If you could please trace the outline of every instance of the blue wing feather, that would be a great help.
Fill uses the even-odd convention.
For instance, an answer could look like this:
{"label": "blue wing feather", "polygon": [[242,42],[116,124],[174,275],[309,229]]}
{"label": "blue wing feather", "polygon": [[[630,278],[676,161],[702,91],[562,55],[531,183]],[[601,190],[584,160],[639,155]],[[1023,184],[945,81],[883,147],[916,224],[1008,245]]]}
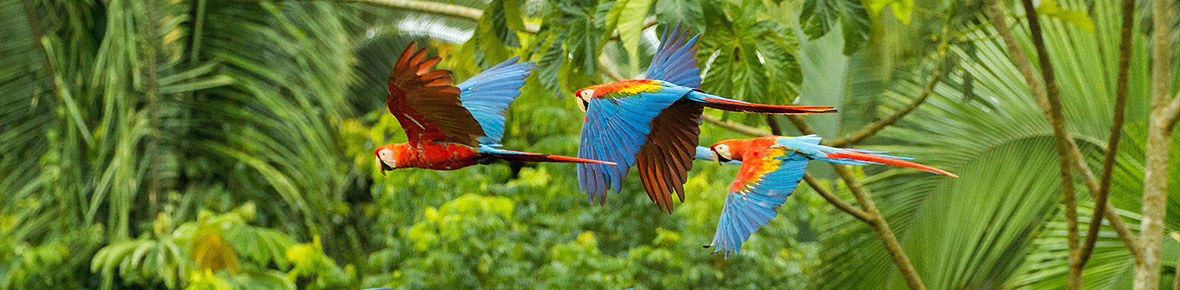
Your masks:
{"label": "blue wing feather", "polygon": [[687,29],[683,29],[678,25],[670,32],[666,28],[661,40],[661,44],[653,57],[645,76],[649,79],[661,80],[690,88],[699,89],[701,81],[700,70],[697,66],[697,60],[695,56],[696,50],[695,44],[700,34],[689,38]]}
{"label": "blue wing feather", "polygon": [[676,86],[663,86],[659,92],[646,92],[609,99],[592,99],[587,107],[586,121],[583,125],[578,156],[582,158],[614,162],[616,166],[579,163],[577,169],[580,189],[586,194],[591,202],[605,203],[607,191],[612,187],[617,192],[621,191],[622,181],[637,161],[637,156],[651,129],[650,123],[662,110],[670,106],[689,92],[691,88]]}
{"label": "blue wing feather", "polygon": [[[715,251],[724,251],[726,256],[738,253],[742,244],[757,230],[768,223],[770,219],[776,216],[776,211],[797,186],[804,174],[807,163],[810,159],[804,155],[788,152],[782,156],[775,158],[782,162],[777,169],[757,177],[755,181],[735,192],[728,193],[712,244],[716,247]],[[743,164],[741,171],[756,170]],[[787,150],[785,149],[770,149],[774,150]]]}
{"label": "blue wing feather", "polygon": [[486,70],[461,83],[457,87],[461,90],[460,97],[462,104],[480,124],[486,136],[478,139],[481,144],[498,144],[503,137],[505,118],[503,113],[514,99],[520,95],[520,88],[525,84],[525,80],[537,65],[532,62],[526,62],[516,63],[520,57],[513,57]]}

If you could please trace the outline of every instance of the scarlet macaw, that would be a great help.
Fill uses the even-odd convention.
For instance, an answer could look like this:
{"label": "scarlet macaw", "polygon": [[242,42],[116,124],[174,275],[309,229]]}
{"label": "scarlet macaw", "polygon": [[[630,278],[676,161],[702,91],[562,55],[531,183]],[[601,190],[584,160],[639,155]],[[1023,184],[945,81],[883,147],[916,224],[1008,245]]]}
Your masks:
{"label": "scarlet macaw", "polygon": [[820,137],[813,135],[797,137],[772,136],[750,139],[732,139],[718,142],[710,147],[711,155],[703,152],[697,154],[697,158],[727,163],[740,162],[741,166],[725,200],[713,241],[709,247],[718,246],[715,251],[726,251],[725,255],[736,254],[741,246],[752,234],[776,215],[776,210],[797,186],[803,176],[808,160],[817,160],[846,165],[887,164],[908,167],[953,177],[959,176],[944,170],[908,161],[913,159],[879,154],[870,150],[843,149],[820,145]]}
{"label": "scarlet macaw", "polygon": [[536,66],[533,62],[516,63],[518,58],[509,59],[482,72],[455,87],[449,70],[431,70],[442,59],[438,57],[426,58],[426,49],[415,51],[417,44],[411,43],[401,55],[389,77],[387,106],[408,135],[409,142],[385,145],[377,148],[375,152],[382,175],[388,170],[411,167],[441,170],[451,170],[498,160],[525,162],[578,162],[611,165],[615,163],[587,159],[498,149],[503,134],[505,117],[502,113],[520,93],[519,88],[525,83],[525,79]]}
{"label": "scarlet macaw", "polygon": [[612,185],[617,193],[621,191],[621,182],[632,166],[636,166],[649,198],[663,210],[671,213],[673,209],[671,194],[677,191],[680,201],[684,200],[683,184],[691,167],[699,135],[700,116],[704,107],[733,111],[779,114],[806,114],[835,112],[832,107],[781,106],[750,103],[708,94],[699,90],[701,79],[695,56],[695,43],[699,35],[689,38],[687,32],[677,27],[669,34],[667,30],[646,74],[646,79],[633,79],[587,87],[577,91],[578,105],[587,113],[582,129],[578,157],[615,162],[617,166],[594,164],[578,164],[577,171],[581,191],[587,194],[589,199],[605,205],[606,193]]}

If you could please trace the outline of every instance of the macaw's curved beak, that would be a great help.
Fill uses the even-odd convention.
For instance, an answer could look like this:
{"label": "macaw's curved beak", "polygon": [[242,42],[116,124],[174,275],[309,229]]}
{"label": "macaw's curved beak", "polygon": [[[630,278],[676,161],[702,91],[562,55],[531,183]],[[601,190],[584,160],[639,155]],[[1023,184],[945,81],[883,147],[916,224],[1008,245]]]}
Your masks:
{"label": "macaw's curved beak", "polygon": [[379,165],[380,169],[380,172],[383,176],[387,175],[384,172],[389,171],[394,169],[378,158],[377,157],[376,161]]}
{"label": "macaw's curved beak", "polygon": [[581,98],[577,98],[579,108],[582,112],[586,112],[588,109],[588,102],[585,100]]}
{"label": "macaw's curved beak", "polygon": [[732,160],[723,157],[718,153],[715,151],[714,150],[713,154],[715,161],[720,165],[721,165],[730,161]]}

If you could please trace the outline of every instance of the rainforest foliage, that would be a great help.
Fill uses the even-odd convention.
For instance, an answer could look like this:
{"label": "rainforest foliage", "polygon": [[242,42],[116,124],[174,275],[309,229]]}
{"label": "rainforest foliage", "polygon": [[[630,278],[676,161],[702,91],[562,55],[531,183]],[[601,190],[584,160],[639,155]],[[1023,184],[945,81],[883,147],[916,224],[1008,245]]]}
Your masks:
{"label": "rainforest foliage", "polygon": [[[385,109],[386,78],[401,50],[413,40],[426,45],[460,81],[516,54],[539,65],[508,112],[504,148],[575,156],[583,116],[572,97],[580,87],[642,74],[666,25],[681,24],[702,35],[698,46],[705,92],[761,103],[837,106],[841,113],[803,117],[824,139],[838,139],[889,116],[924,94],[927,98],[914,111],[851,147],[884,151],[955,172],[958,180],[912,170],[869,165],[854,172],[872,195],[928,289],[1001,288],[1057,289],[1066,286],[1066,227],[1053,130],[978,1],[878,0],[603,0],[307,1],[173,0],[0,0],[0,238],[0,289],[351,289],[373,287],[422,288],[751,289],[903,289],[907,285],[872,228],[836,208],[802,184],[774,219],[728,260],[707,248],[736,167],[697,162],[684,189],[689,193],[673,214],[660,213],[633,175],[604,207],[586,202],[570,164],[497,164],[447,171],[403,169],[380,174],[372,152],[379,145],[405,141],[399,125]],[[1043,0],[1037,10],[1060,91],[1067,127],[1091,168],[1101,168],[1115,100],[1121,11],[1117,1]],[[1140,223],[1150,96],[1150,8],[1142,0],[1135,18],[1126,120],[1111,184],[1110,203],[1136,234]],[[1086,289],[1128,289],[1133,281],[1134,259],[1111,227],[1102,226],[1092,259],[1085,265]],[[799,135],[788,119],[707,110],[700,144],[750,136],[723,123]],[[1180,146],[1172,145],[1165,231],[1180,232]],[[1000,1],[1020,46],[1036,56],[1021,4]],[[811,166],[820,186],[851,204],[855,199],[828,166]],[[1180,241],[1164,238],[1161,286],[1171,287]],[[1078,180],[1079,218],[1084,233],[1095,203]]]}

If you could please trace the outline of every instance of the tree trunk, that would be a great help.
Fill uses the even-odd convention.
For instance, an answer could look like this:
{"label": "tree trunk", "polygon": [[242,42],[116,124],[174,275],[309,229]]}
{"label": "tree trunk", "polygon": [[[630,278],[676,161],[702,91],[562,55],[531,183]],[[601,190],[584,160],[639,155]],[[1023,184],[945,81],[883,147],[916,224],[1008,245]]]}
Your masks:
{"label": "tree trunk", "polygon": [[1144,194],[1140,240],[1144,258],[1142,263],[1137,263],[1134,289],[1155,289],[1159,287],[1161,252],[1163,235],[1163,220],[1166,215],[1167,174],[1172,133],[1172,113],[1168,108],[1171,85],[1171,59],[1174,52],[1171,48],[1170,41],[1172,11],[1170,1],[1158,0],[1153,2],[1152,69],[1152,107],[1145,153],[1146,157],[1144,188]]}

